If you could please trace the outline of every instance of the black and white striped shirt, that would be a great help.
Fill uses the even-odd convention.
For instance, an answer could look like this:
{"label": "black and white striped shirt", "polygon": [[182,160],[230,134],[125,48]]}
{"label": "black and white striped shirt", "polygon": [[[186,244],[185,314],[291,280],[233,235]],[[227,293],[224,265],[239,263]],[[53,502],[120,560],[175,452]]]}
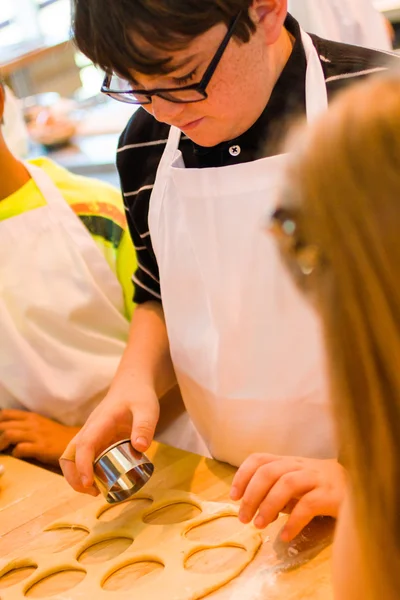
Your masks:
{"label": "black and white striped shirt", "polygon": [[[120,138],[117,154],[117,165],[120,177],[130,231],[137,252],[138,267],[133,276],[136,303],[143,303],[150,300],[161,300],[158,268],[149,233],[148,218],[150,198],[158,166],[169,134],[169,126],[157,121],[141,107],[132,117]],[[255,124],[238,138],[211,148],[203,148],[196,145],[186,137],[182,136],[180,146],[186,168],[216,167],[248,162],[264,156],[271,156],[277,153],[287,127],[294,117],[305,114],[305,88],[306,58],[301,40],[299,24],[289,15],[284,26],[296,38],[292,53],[276,85],[266,108]],[[311,36],[319,55],[325,76],[329,98],[351,83],[371,74],[387,69],[390,57],[382,52],[336,43]]]}

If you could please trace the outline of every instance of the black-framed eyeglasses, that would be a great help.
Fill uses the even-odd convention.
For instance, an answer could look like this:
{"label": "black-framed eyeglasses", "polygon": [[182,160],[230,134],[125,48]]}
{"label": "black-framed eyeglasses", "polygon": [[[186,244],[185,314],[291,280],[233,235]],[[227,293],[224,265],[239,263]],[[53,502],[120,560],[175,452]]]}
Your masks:
{"label": "black-framed eyeglasses", "polygon": [[206,89],[215,71],[232,36],[242,13],[240,12],[232,21],[225,36],[212,59],[203,76],[200,82],[182,87],[172,88],[162,88],[150,90],[138,89],[128,89],[129,82],[114,75],[106,74],[100,91],[115,99],[122,102],[140,105],[151,104],[153,96],[157,96],[165,100],[176,103],[193,103],[205,100],[208,96]]}
{"label": "black-framed eyeglasses", "polygon": [[323,265],[323,260],[319,248],[315,245],[305,243],[301,238],[298,231],[298,226],[295,213],[294,211],[282,207],[275,210],[270,218],[266,228],[268,233],[270,233],[275,237],[281,248],[286,255],[291,255],[303,275],[311,275],[317,267]]}

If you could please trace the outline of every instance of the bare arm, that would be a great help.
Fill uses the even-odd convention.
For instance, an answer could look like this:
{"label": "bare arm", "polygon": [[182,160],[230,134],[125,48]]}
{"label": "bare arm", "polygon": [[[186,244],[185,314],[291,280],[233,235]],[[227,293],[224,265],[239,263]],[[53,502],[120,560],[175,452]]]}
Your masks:
{"label": "bare arm", "polygon": [[61,467],[67,480],[75,490],[95,494],[96,490],[93,486],[93,461],[98,454],[111,444],[125,437],[130,437],[135,448],[140,451],[145,451],[151,443],[159,416],[159,403],[158,398],[174,385],[176,380],[169,352],[168,340],[162,307],[157,302],[149,302],[137,307],[133,316],[128,343],[115,377],[107,395],[91,415],[79,433],[70,443],[64,455],[75,455],[75,462],[61,459]]}
{"label": "bare arm", "polygon": [[133,386],[149,386],[155,391],[158,398],[164,395],[176,383],[176,379],[169,353],[169,346],[162,306],[157,302],[147,302],[137,307],[133,315],[128,342],[108,395],[118,396]]}

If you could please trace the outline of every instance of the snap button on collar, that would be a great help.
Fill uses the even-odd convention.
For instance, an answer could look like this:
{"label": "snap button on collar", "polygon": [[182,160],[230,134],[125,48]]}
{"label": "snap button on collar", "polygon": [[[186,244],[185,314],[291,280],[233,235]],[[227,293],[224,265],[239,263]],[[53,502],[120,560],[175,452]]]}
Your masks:
{"label": "snap button on collar", "polygon": [[235,157],[240,155],[241,151],[241,149],[239,145],[234,145],[229,147],[229,152],[231,156]]}

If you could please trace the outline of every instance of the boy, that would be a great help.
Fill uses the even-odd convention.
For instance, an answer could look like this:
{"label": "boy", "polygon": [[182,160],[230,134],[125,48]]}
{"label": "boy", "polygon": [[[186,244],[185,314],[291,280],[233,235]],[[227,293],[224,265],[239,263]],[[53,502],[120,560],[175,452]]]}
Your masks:
{"label": "boy", "polygon": [[[338,462],[324,374],[323,354],[318,321],[285,274],[273,245],[262,230],[265,217],[276,205],[276,189],[288,159],[278,153],[287,122],[304,113],[311,120],[327,108],[329,97],[346,85],[369,73],[386,69],[387,55],[309,37],[287,13],[287,0],[172,0],[134,0],[130,3],[101,0],[75,0],[75,35],[79,48],[107,72],[102,90],[119,100],[142,104],[121,137],[118,153],[118,166],[128,213],[129,228],[138,254],[138,269],[135,274],[137,308],[132,323],[128,345],[109,393],[68,448],[61,466],[74,489],[94,494],[92,464],[95,457],[104,447],[129,432],[134,447],[145,452],[152,440],[159,413],[158,397],[177,379],[188,411],[213,457],[238,466],[252,454],[264,465],[263,477],[253,495],[271,498],[271,516],[283,509],[289,499],[299,500],[286,529],[286,539],[293,538],[315,514],[336,515],[343,495],[344,473]],[[246,467],[231,497],[237,499],[250,470]],[[247,522],[253,515],[253,505],[242,507],[241,518]]]}

